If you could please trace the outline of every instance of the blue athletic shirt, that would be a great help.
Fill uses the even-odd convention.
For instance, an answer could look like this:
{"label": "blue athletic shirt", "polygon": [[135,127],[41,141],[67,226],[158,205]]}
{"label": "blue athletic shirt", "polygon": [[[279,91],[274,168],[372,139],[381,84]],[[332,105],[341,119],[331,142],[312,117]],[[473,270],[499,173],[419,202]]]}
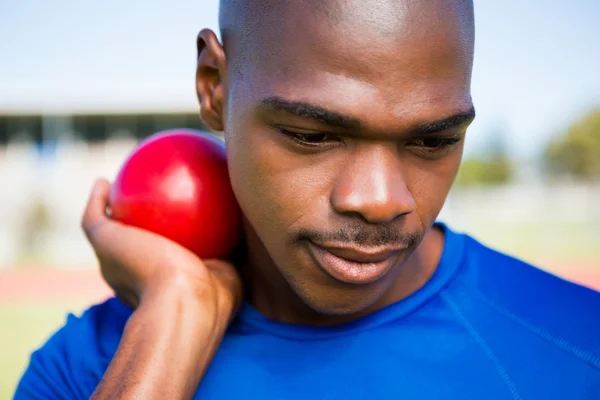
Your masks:
{"label": "blue athletic shirt", "polygon": [[[466,235],[453,232],[444,224],[436,224],[445,231],[445,247],[437,270],[426,285],[407,298],[345,325],[334,327],[314,327],[280,323],[269,320],[248,304],[244,304],[237,318],[228,330],[220,347],[196,392],[195,399],[339,399],[468,400],[525,399],[554,400],[600,399],[600,294],[564,280],[488,248]],[[80,318],[69,314],[66,324],[31,356],[30,364],[18,386],[14,399],[88,399],[99,383],[117,349],[125,325],[132,311],[114,298],[86,310]]]}

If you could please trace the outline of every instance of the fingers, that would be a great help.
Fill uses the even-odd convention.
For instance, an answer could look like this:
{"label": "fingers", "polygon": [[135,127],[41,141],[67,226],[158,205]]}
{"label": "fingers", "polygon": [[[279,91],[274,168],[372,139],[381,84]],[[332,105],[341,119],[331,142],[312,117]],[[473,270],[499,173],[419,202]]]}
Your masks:
{"label": "fingers", "polygon": [[103,179],[98,179],[95,183],[92,190],[85,210],[83,215],[81,224],[84,231],[87,236],[90,237],[95,229],[108,221],[108,218],[106,212],[108,204],[110,191],[110,183]]}

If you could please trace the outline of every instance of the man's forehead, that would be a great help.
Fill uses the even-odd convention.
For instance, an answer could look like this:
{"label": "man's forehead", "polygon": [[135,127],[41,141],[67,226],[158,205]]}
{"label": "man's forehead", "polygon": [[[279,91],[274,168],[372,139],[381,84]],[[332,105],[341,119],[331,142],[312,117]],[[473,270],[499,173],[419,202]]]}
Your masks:
{"label": "man's forehead", "polygon": [[280,53],[248,67],[242,85],[249,85],[252,89],[247,91],[250,101],[256,104],[268,98],[280,98],[295,102],[301,101],[342,112],[347,115],[379,114],[380,108],[399,119],[411,119],[417,110],[437,110],[442,114],[450,114],[471,108],[470,87],[471,64],[469,58],[452,44],[438,46],[427,51],[417,44],[403,47],[404,53],[389,52],[384,49],[373,48],[361,53],[353,52],[351,48],[336,48],[318,47],[317,42],[300,41],[296,47],[282,48]]}
{"label": "man's forehead", "polygon": [[[237,78],[232,87],[245,86],[246,105],[257,107],[264,104],[265,99],[279,98],[291,102],[302,102],[335,112],[378,130],[433,121],[468,112],[472,107],[470,95],[471,44],[464,45],[460,32],[451,27],[457,23],[433,24],[442,27],[436,32],[425,29],[424,39],[417,39],[414,33],[406,37],[394,38],[379,32],[362,33],[356,30],[343,28],[321,21],[309,27],[302,24],[301,15],[292,15],[294,21],[263,31],[261,40],[256,40],[251,46],[261,46],[241,63],[237,63]],[[409,2],[363,2],[341,0],[321,3],[321,11],[309,11],[324,14],[323,8],[330,5],[327,12],[332,12],[344,5],[355,9],[343,11],[350,20],[362,18],[359,14],[367,12],[366,23],[372,20],[402,20],[402,15],[383,15],[380,9],[368,15],[369,7],[376,3],[401,13]],[[307,4],[311,1],[292,2],[301,14],[302,8],[297,4]],[[403,9],[398,3],[406,3]],[[424,3],[439,3],[434,0]]]}

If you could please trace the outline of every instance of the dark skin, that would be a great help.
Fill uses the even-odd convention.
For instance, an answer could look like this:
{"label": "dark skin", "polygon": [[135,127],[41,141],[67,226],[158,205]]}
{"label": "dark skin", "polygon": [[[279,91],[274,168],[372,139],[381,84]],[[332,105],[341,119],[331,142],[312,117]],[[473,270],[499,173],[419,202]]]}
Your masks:
{"label": "dark skin", "polygon": [[[470,92],[473,40],[472,5],[466,1],[334,0],[328,1],[222,0],[230,14],[222,16],[223,46],[211,30],[203,30],[198,37],[197,88],[202,118],[214,131],[224,130],[232,186],[245,216],[246,256],[242,266],[218,260],[202,260],[184,248],[160,236],[112,221],[106,213],[110,183],[99,180],[93,191],[81,225],[99,258],[103,276],[119,297],[136,309],[126,325],[119,347],[92,398],[191,398],[218,348],[222,338],[241,301],[243,286],[247,299],[264,315],[277,321],[315,325],[332,325],[347,322],[403,299],[422,287],[435,271],[443,249],[443,232],[431,227],[441,209],[460,165],[465,132],[474,115]],[[310,242],[366,249],[394,247],[393,261],[380,277],[361,284],[344,283],[318,266],[309,255]]]}
{"label": "dark skin", "polygon": [[[460,165],[465,132],[474,115],[470,95],[471,47],[469,32],[457,24],[431,25],[432,19],[441,14],[449,21],[461,21],[447,16],[456,12],[450,1],[441,11],[439,5],[404,7],[405,16],[390,18],[387,25],[380,23],[395,6],[383,1],[370,21],[353,8],[356,2],[336,2],[350,11],[337,8],[335,21],[325,15],[315,16],[313,9],[300,2],[286,2],[284,9],[274,5],[263,19],[287,13],[295,16],[294,21],[311,21],[313,28],[304,28],[301,36],[293,23],[277,27],[267,24],[247,27],[269,53],[247,71],[234,54],[233,59],[226,54],[240,48],[241,35],[224,33],[225,49],[210,30],[203,30],[198,37],[199,61],[197,87],[204,119],[213,130],[224,130],[233,188],[246,217],[247,247],[251,249],[247,267],[251,303],[269,318],[286,322],[327,325],[345,322],[405,298],[424,284],[434,272],[443,247],[442,232],[430,228],[441,209]],[[407,248],[397,254],[395,266],[381,279],[365,285],[342,284],[318,268],[308,255],[306,241],[321,235],[349,247],[402,246]],[[413,29],[420,23],[428,27],[425,33]],[[391,31],[398,40],[385,37]]]}

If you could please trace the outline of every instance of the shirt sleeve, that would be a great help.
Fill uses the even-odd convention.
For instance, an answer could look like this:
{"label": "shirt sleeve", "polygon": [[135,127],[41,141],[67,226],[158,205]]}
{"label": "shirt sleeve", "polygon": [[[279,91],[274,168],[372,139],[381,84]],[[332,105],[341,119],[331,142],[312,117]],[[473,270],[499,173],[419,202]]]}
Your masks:
{"label": "shirt sleeve", "polygon": [[116,350],[126,322],[132,311],[115,299],[111,299],[106,302],[92,307],[84,312],[80,318],[70,314],[64,326],[51,336],[49,340],[39,349],[32,353],[29,364],[16,389],[14,400],[52,399],[88,399],[98,385]]}

